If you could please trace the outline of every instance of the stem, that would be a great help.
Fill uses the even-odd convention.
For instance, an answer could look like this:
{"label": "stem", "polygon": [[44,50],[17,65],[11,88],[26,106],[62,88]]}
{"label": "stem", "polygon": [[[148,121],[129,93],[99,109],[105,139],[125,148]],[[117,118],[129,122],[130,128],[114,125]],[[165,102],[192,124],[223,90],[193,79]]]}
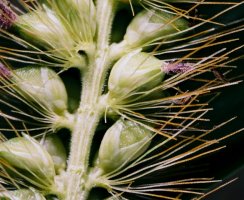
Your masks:
{"label": "stem", "polygon": [[[97,0],[97,23],[98,27],[97,36],[97,44],[98,49],[103,50],[103,49],[108,47],[110,34],[111,30],[112,23],[116,9],[118,1],[119,0]],[[109,33],[108,31],[109,29]]]}
{"label": "stem", "polygon": [[55,118],[54,119],[53,126],[51,127],[55,130],[63,128],[67,128],[72,131],[74,127],[73,128],[74,122],[74,116],[67,111],[65,111],[63,115],[64,116],[58,116]]}
{"label": "stem", "polygon": [[96,108],[89,108],[88,104],[86,109],[85,107],[84,110],[80,109],[77,115],[76,125],[72,134],[71,151],[67,170],[68,174],[68,188],[66,198],[67,200],[86,199],[89,193],[90,188],[86,188],[86,181],[88,173],[89,155],[93,136],[95,132],[97,124],[102,113],[96,111]]}
{"label": "stem", "polygon": [[98,123],[104,111],[104,107],[99,104],[99,101],[102,94],[102,91],[105,80],[105,76],[108,69],[109,61],[108,51],[109,41],[109,37],[111,30],[111,25],[115,9],[114,0],[97,0],[97,24],[98,28],[97,35],[97,48],[93,59],[89,60],[90,65],[87,70],[82,73],[82,81],[83,85],[80,105],[75,117],[76,118],[71,140],[71,149],[67,171],[67,185],[66,200],[86,200],[93,185],[89,182],[89,159],[92,142]]}
{"label": "stem", "polygon": [[99,120],[103,113],[103,109],[99,105],[99,98],[101,94],[104,80],[106,74],[104,69],[106,63],[102,63],[101,61],[106,60],[106,53],[101,58],[97,58],[95,64],[91,70],[86,72],[83,76],[83,87],[80,105],[76,115],[76,119],[73,134],[72,132],[71,151],[67,171],[69,180],[68,185],[68,189],[66,199],[72,200],[81,199],[81,200],[86,199],[89,192],[90,188],[86,188],[86,185],[88,173],[89,158],[92,141]]}

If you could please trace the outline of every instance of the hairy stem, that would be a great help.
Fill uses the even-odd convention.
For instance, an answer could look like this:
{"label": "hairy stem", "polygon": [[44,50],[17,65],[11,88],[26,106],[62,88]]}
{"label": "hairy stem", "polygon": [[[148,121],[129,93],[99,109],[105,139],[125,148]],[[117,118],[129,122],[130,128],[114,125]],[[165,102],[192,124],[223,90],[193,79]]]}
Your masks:
{"label": "hairy stem", "polygon": [[89,159],[93,137],[95,133],[98,123],[103,113],[104,109],[99,103],[100,96],[101,96],[107,70],[110,61],[108,55],[109,37],[111,30],[111,24],[115,8],[113,0],[97,0],[97,11],[98,9],[97,20],[98,31],[97,38],[97,48],[93,59],[89,61],[90,65],[87,70],[83,71],[82,76],[82,92],[80,105],[76,114],[76,118],[72,134],[70,155],[68,163],[67,174],[67,191],[65,200],[84,200],[88,198],[89,192],[92,187],[92,185],[89,180]]}

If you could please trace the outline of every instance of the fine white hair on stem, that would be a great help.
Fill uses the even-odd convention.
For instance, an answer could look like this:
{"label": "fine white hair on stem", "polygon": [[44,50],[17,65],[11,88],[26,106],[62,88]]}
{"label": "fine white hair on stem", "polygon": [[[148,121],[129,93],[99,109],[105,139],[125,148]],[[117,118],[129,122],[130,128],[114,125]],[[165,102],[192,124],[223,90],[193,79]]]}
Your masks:
{"label": "fine white hair on stem", "polygon": [[[54,199],[74,200],[101,199],[111,200],[158,199],[184,200],[193,197],[199,200],[209,194],[208,188],[220,182],[218,174],[208,175],[209,166],[205,159],[225,148],[227,139],[244,131],[242,128],[219,133],[236,118],[232,117],[214,125],[210,112],[214,109],[213,103],[220,94],[221,89],[239,84],[243,75],[232,75],[237,60],[243,57],[240,53],[244,45],[239,38],[244,29],[243,19],[224,18],[243,5],[243,2],[195,0],[18,0],[12,3],[2,0],[0,4],[0,149],[0,183],[1,189],[0,198],[12,196],[17,198],[27,191],[35,195],[27,198]],[[16,152],[26,156],[27,160],[20,163],[21,158],[15,160],[15,155],[7,155],[17,148]],[[51,142],[47,139],[53,136],[57,138]],[[46,166],[44,161],[49,159],[50,165]],[[47,169],[52,172],[48,177]],[[16,142],[15,146],[11,147],[12,142]],[[208,13],[208,8],[214,9]]]}

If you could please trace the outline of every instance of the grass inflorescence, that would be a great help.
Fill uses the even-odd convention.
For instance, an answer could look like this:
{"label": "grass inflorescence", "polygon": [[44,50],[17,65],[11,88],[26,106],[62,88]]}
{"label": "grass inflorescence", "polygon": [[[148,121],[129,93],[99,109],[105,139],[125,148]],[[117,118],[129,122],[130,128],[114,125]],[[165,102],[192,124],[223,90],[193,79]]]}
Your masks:
{"label": "grass inflorescence", "polygon": [[[165,199],[203,199],[216,190],[222,188],[209,189],[222,180],[208,172],[210,167],[203,160],[226,147],[224,140],[244,131],[241,128],[219,135],[217,131],[224,130],[236,117],[212,126],[207,114],[212,111],[211,104],[218,96],[221,89],[239,84],[242,78],[231,75],[236,61],[242,58],[241,53],[243,46],[239,38],[244,29],[243,19],[228,20],[224,18],[243,6],[242,2],[232,1],[180,0],[62,0],[19,0],[12,2],[4,0],[0,2],[0,121],[1,142],[0,147],[0,181],[1,187],[0,198],[13,199],[69,200],[104,199],[108,200]],[[210,12],[203,12],[207,8]]]}

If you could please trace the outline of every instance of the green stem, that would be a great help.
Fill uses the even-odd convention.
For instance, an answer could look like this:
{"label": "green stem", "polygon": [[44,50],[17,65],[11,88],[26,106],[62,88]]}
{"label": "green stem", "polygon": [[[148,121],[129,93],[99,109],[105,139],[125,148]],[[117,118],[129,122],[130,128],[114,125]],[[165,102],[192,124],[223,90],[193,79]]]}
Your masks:
{"label": "green stem", "polygon": [[86,71],[84,70],[82,74],[82,92],[80,105],[75,117],[75,122],[71,140],[71,148],[67,171],[67,183],[66,200],[87,200],[92,185],[89,180],[89,160],[92,142],[98,123],[104,111],[104,107],[99,104],[100,99],[102,92],[109,63],[108,51],[109,41],[109,37],[111,30],[111,24],[115,9],[114,4],[115,0],[97,0],[97,24],[98,28],[97,39],[97,48],[92,60],[89,60],[90,65]]}
{"label": "green stem", "polygon": [[[89,158],[92,141],[97,125],[103,113],[103,109],[99,105],[99,97],[101,94],[105,75],[104,71],[104,64],[100,62],[96,62],[92,69],[84,74],[83,75],[83,87],[81,101],[80,106],[76,115],[76,120],[74,128],[72,135],[71,147],[71,151],[67,170],[68,174],[69,181],[68,186],[69,184],[66,200],[86,199],[90,188],[86,188],[87,177],[88,173]],[[107,60],[104,54],[102,60]],[[73,188],[75,187],[79,188],[76,190]],[[98,57],[96,60],[100,60]]]}
{"label": "green stem", "polygon": [[57,130],[63,128],[67,128],[72,131],[74,127],[73,128],[74,122],[74,115],[69,113],[68,111],[65,111],[63,115],[61,116],[56,116],[56,118],[54,118],[54,120],[52,128],[55,130]]}
{"label": "green stem", "polygon": [[80,109],[78,113],[77,118],[76,125],[72,136],[71,151],[67,170],[68,174],[68,188],[66,198],[67,200],[86,199],[89,192],[90,188],[86,188],[87,177],[90,151],[93,136],[95,132],[97,124],[100,118],[101,113],[94,111],[97,109],[88,107],[83,109],[85,110]]}
{"label": "green stem", "polygon": [[[98,28],[97,35],[97,45],[98,49],[103,50],[103,49],[108,47],[109,43],[110,34],[112,23],[116,9],[118,1],[119,0],[97,0],[97,24]],[[109,29],[109,33],[108,31]]]}

